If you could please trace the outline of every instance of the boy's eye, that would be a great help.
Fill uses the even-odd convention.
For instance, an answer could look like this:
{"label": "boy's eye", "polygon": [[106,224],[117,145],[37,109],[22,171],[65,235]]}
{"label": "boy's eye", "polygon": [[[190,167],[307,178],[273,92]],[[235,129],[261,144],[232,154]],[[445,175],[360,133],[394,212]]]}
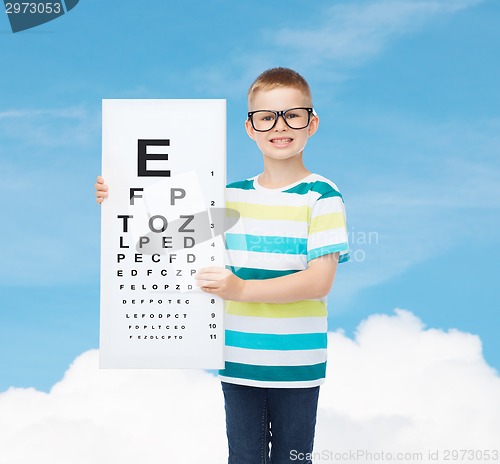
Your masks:
{"label": "boy's eye", "polygon": [[276,118],[275,117],[274,113],[259,113],[258,116],[259,120],[264,121],[272,121]]}
{"label": "boy's eye", "polygon": [[299,117],[300,117],[300,115],[296,113],[284,113],[286,114],[286,118],[289,119],[293,119]]}

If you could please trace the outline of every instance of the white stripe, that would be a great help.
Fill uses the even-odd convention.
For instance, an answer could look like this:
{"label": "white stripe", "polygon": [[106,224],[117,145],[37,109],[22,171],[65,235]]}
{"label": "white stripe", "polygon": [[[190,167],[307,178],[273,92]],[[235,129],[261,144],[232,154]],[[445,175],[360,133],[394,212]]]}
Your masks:
{"label": "white stripe", "polygon": [[327,361],[327,349],[307,350],[257,350],[226,346],[224,349],[224,355],[225,361],[246,364],[268,366],[300,366],[318,364]]}
{"label": "white stripe", "polygon": [[329,214],[339,212],[345,213],[344,204],[340,197],[330,197],[321,200],[314,204],[314,206],[312,210],[311,217],[319,216],[325,214]]}
{"label": "white stripe", "polygon": [[311,234],[308,240],[308,250],[334,244],[343,243],[347,243],[348,239],[346,230],[344,227],[330,229],[312,234]]}
{"label": "white stripe", "polygon": [[303,221],[268,220],[262,220],[250,218],[240,218],[236,224],[226,232],[237,234],[263,235],[265,229],[265,236],[278,236],[300,238],[307,238],[308,234],[308,226],[307,222]]}
{"label": "white stripe", "polygon": [[277,382],[261,381],[228,377],[223,376],[219,375],[220,380],[224,382],[241,385],[250,386],[260,387],[275,388],[305,388],[318,386],[323,384],[325,379],[323,378],[315,380],[309,381],[285,382]]}
{"label": "white stripe", "polygon": [[307,255],[298,255],[274,253],[262,253],[237,250],[227,250],[227,265],[238,267],[245,267],[270,270],[303,270],[307,268]]}
{"label": "white stripe", "polygon": [[308,195],[297,195],[291,196],[284,194],[280,191],[275,192],[267,190],[266,191],[258,190],[226,189],[226,201],[237,202],[242,202],[256,205],[289,206],[306,206],[316,199],[321,195],[316,192],[312,192],[313,198],[308,197]]}
{"label": "white stripe", "polygon": [[251,333],[278,334],[298,334],[327,332],[327,321],[326,317],[308,317],[286,318],[269,318],[261,317],[241,316],[225,313],[224,318],[225,329]]}

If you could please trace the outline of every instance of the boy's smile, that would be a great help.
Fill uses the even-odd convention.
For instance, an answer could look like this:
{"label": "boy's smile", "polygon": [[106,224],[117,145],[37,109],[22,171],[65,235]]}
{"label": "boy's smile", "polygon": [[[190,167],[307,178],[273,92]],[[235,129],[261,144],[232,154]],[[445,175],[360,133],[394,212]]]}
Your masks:
{"label": "boy's smile", "polygon": [[[248,135],[254,140],[265,157],[277,160],[284,160],[296,157],[301,155],[307,143],[309,137],[315,133],[318,126],[319,120],[317,116],[312,116],[308,126],[302,129],[292,129],[285,123],[284,116],[280,115],[277,119],[274,127],[271,130],[264,132],[255,131],[249,119],[245,124]],[[311,103],[308,97],[298,89],[287,87],[280,87],[268,90],[261,90],[257,92],[249,102],[249,111],[265,110],[281,111],[293,108],[311,107]]]}
{"label": "boy's smile", "polygon": [[275,137],[271,139],[270,142],[277,146],[281,146],[282,147],[287,146],[294,141],[293,140],[293,139],[289,137]]}

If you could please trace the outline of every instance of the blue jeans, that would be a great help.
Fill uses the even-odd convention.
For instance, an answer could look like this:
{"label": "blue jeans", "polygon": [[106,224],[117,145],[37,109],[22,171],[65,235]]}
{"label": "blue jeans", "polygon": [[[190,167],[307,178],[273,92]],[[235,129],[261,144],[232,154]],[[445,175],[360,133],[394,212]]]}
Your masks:
{"label": "blue jeans", "polygon": [[311,459],[306,459],[306,455],[312,453],[316,420],[319,387],[301,388],[266,388],[245,386],[222,382],[222,389],[224,394],[226,417],[226,427],[229,449],[228,464],[269,464],[312,463]]}

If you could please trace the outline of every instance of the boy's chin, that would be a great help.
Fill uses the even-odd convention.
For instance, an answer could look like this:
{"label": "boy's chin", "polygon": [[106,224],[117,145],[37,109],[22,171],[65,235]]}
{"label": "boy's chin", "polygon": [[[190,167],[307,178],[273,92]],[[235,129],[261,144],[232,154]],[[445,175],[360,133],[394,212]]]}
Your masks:
{"label": "boy's chin", "polygon": [[281,161],[291,160],[295,158],[300,158],[302,153],[300,151],[299,153],[295,152],[288,152],[282,151],[284,152],[263,152],[263,156],[270,159],[277,160],[283,160]]}

